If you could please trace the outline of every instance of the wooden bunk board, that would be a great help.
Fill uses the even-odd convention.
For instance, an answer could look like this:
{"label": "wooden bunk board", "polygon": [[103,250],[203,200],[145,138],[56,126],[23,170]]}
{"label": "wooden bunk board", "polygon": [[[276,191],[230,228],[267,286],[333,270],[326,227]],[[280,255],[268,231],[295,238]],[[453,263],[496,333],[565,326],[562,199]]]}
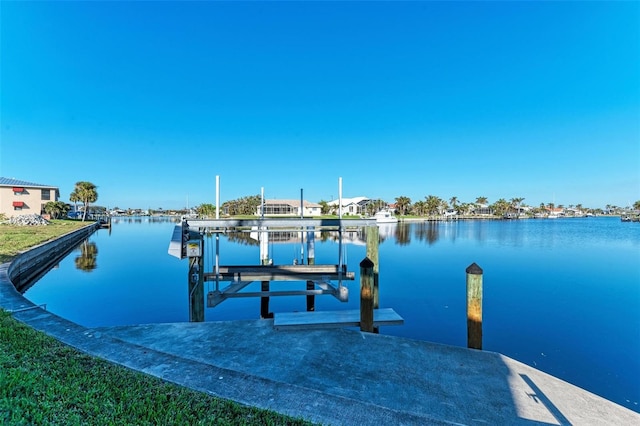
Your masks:
{"label": "wooden bunk board", "polygon": [[[312,281],[355,280],[355,273],[346,271],[346,265],[343,265],[341,273],[338,265],[250,265],[248,266],[238,265],[232,266],[219,266],[219,281]],[[217,275],[213,272],[204,274],[205,281],[215,281]]]}

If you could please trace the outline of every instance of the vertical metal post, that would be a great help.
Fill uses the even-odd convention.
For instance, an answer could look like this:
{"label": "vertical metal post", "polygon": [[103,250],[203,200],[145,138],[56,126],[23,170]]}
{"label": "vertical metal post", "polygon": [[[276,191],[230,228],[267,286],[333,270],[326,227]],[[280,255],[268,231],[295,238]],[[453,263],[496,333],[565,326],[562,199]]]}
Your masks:
{"label": "vertical metal post", "polygon": [[220,198],[220,179],[219,175],[216,175],[216,219],[219,219],[219,214],[220,208],[219,204]]}
{"label": "vertical metal post", "polygon": [[339,193],[338,191],[339,202],[338,213],[339,219],[342,219],[342,177],[339,177]]}
{"label": "vertical metal post", "polygon": [[[215,290],[219,292],[219,233],[220,232],[216,232],[216,244],[215,265],[215,278],[216,276],[215,285]],[[216,174],[216,219],[219,219],[220,215],[220,208],[219,204],[220,198],[220,176]],[[220,229],[216,228],[216,231]]]}
{"label": "vertical metal post", "polygon": [[467,307],[468,348],[482,349],[482,315],[483,281],[483,270],[476,263],[472,263],[466,270]]}
{"label": "vertical metal post", "polygon": [[[300,234],[301,241],[301,245],[300,250],[301,250],[300,257],[300,264],[304,264],[304,227],[301,227]],[[304,219],[304,211],[303,192],[303,188],[301,188],[300,191],[300,219]]]}
{"label": "vertical metal post", "polygon": [[[216,276],[215,283],[215,290],[219,292],[219,280],[220,276],[219,271],[219,262],[220,240],[220,236],[219,232],[217,232],[216,233],[216,243],[215,264],[215,278]],[[216,232],[219,229],[217,228],[216,228]]]}

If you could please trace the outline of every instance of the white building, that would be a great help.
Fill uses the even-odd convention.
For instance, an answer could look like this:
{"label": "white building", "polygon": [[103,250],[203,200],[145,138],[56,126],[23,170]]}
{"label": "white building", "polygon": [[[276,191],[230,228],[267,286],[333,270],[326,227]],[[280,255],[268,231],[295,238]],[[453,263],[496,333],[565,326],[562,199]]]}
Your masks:
{"label": "white building", "polygon": [[[371,200],[366,197],[359,196],[361,197],[347,198],[342,198],[342,215],[366,215],[366,207]],[[328,202],[327,204],[331,209],[332,214],[338,214],[338,208],[340,200],[336,199]]]}
{"label": "white building", "polygon": [[[264,216],[300,216],[300,200],[283,200],[273,199],[271,200],[264,200]],[[309,202],[305,200],[303,203],[303,216],[307,217],[312,216],[321,216],[321,208],[320,204]],[[255,215],[262,216],[262,206],[258,205]]]}

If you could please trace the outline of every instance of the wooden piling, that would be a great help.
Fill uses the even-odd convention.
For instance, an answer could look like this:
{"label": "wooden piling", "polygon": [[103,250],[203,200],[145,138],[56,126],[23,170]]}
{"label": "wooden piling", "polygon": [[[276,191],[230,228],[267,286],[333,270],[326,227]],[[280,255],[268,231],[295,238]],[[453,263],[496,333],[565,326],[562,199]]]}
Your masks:
{"label": "wooden piling", "polygon": [[360,330],[367,332],[374,332],[373,321],[374,297],[373,298],[374,286],[374,264],[367,256],[360,264],[360,284],[361,288],[360,309]]}
{"label": "wooden piling", "polygon": [[[379,230],[378,226],[366,227],[366,256],[370,259],[373,264],[373,309],[379,309]],[[379,328],[374,326],[374,333],[379,333]]]}
{"label": "wooden piling", "polygon": [[[307,265],[315,265],[315,237],[313,228],[308,228],[307,235]],[[308,312],[315,311],[315,295],[306,295],[306,309]],[[306,281],[306,290],[315,290],[315,285],[314,281]]]}
{"label": "wooden piling", "polygon": [[[261,303],[260,318],[265,319],[272,318],[273,314],[269,312],[269,297],[261,297]],[[261,281],[261,292],[268,292],[270,289],[270,281]]]}
{"label": "wooden piling", "polygon": [[[261,301],[260,318],[263,319],[273,318],[273,314],[269,312],[269,307],[270,297],[261,297]],[[270,281],[261,281],[261,291],[266,292],[270,291]],[[262,262],[263,265],[268,265],[270,260],[264,259]]]}
{"label": "wooden piling", "polygon": [[[315,310],[315,295],[307,295],[306,298],[306,310],[310,312]],[[307,281],[306,285],[306,289],[310,291],[315,289],[315,285],[314,281]],[[315,259],[313,258],[308,258],[308,264],[310,265],[314,265],[315,263]]]}
{"label": "wooden piling", "polygon": [[189,275],[188,279],[189,305],[189,318],[191,322],[204,322],[204,264],[202,256],[189,258]]}
{"label": "wooden piling", "polygon": [[476,263],[472,263],[466,270],[467,307],[468,348],[478,349],[482,350],[482,314],[483,280],[483,270]]}
{"label": "wooden piling", "polygon": [[[266,232],[266,227],[261,229],[260,236],[260,259],[262,265],[269,265],[270,263],[269,255],[268,250],[268,232]],[[260,310],[260,318],[263,319],[272,318],[273,314],[269,312],[269,304],[270,300],[269,297],[261,297]],[[261,292],[270,292],[270,281],[261,281]]]}

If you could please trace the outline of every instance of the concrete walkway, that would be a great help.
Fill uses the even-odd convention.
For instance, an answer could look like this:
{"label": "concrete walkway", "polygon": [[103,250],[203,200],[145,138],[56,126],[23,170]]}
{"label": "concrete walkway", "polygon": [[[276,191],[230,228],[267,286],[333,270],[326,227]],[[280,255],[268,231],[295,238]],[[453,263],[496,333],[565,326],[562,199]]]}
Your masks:
{"label": "concrete walkway", "polygon": [[7,276],[8,263],[0,266],[0,307],[13,312],[16,319],[86,353],[216,396],[329,425],[507,425],[553,424],[558,425],[640,425],[639,414],[500,354],[343,329],[275,331],[272,320],[159,324],[90,329],[77,325],[35,306],[16,291]]}

